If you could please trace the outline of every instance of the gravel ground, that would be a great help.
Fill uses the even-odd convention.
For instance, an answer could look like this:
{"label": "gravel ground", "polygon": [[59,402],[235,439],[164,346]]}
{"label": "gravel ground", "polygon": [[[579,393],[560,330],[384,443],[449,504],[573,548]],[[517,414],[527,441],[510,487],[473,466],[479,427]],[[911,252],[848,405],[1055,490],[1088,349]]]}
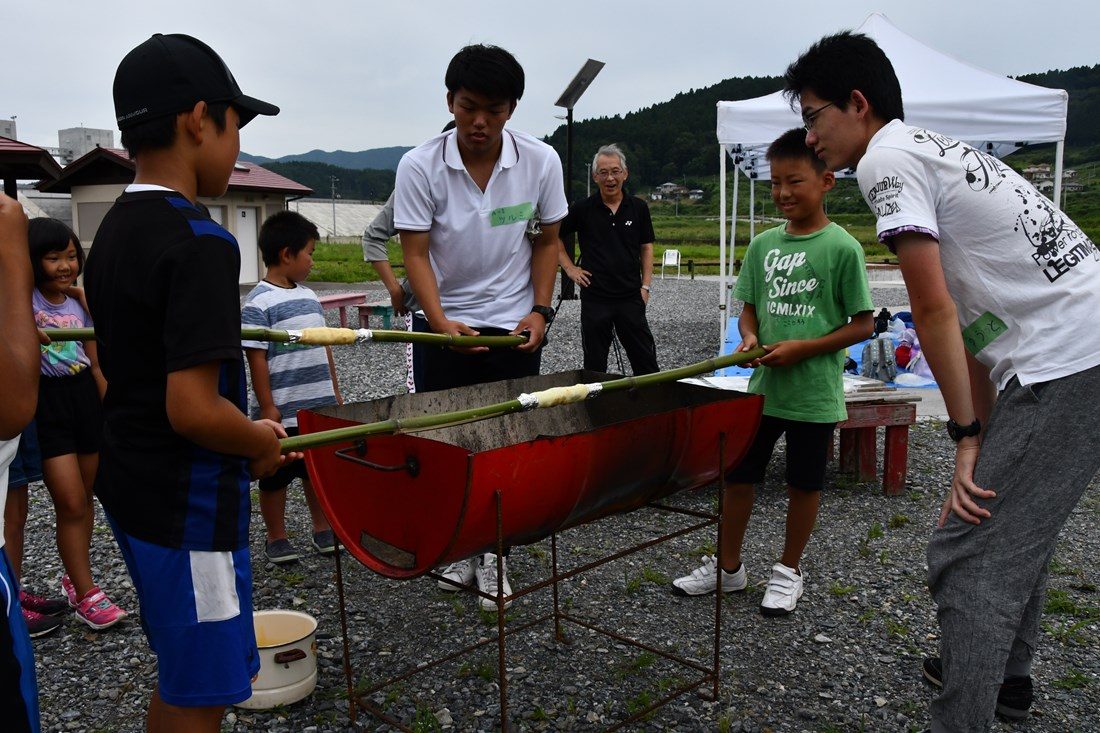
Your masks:
{"label": "gravel ground", "polygon": [[[807,590],[794,616],[768,620],[756,612],[766,575],[781,548],[785,506],[782,455],[778,455],[759,494],[745,549],[750,589],[727,597],[723,608],[722,689],[716,704],[689,693],[634,729],[702,731],[904,731],[925,729],[931,690],[919,676],[919,660],[937,649],[937,626],[925,586],[924,547],[951,472],[952,446],[937,421],[925,421],[912,429],[908,489],[902,497],[884,498],[875,484],[858,484],[831,474],[816,532],[806,553]],[[572,644],[555,644],[546,625],[508,639],[512,720],[523,730],[592,730],[620,719],[687,679],[685,670],[573,626],[566,628]],[[1037,696],[1031,718],[1015,726],[997,723],[994,731],[1100,731],[1100,679],[1098,578],[1100,495],[1095,484],[1070,519],[1058,548],[1040,658],[1035,669]],[[35,642],[44,731],[140,731],[156,665],[135,617],[99,634],[69,619],[61,632]],[[573,613],[704,662],[710,658],[713,599],[673,597],[667,581],[696,567],[699,554],[713,549],[713,530],[704,530],[647,550],[561,584],[563,602]],[[351,613],[349,629],[357,683],[368,683],[494,633],[495,617],[480,614],[474,597],[442,593],[429,581],[396,582],[376,576],[352,560],[343,564]],[[297,608],[317,616],[320,673],[317,691],[303,702],[270,712],[230,711],[222,730],[332,731],[349,730],[336,589],[331,562],[311,554],[284,570],[262,561],[263,524],[254,508],[252,544],[256,608]],[[490,730],[496,728],[495,646],[417,677],[374,699],[421,730]],[[664,369],[710,357],[717,342],[714,282],[657,279],[649,314]],[[559,541],[562,568],[585,562],[682,524],[678,517],[642,510],[564,532]],[[337,367],[346,399],[363,401],[403,389],[403,353],[399,346],[339,347]],[[44,489],[32,486],[25,580],[32,589],[56,588],[61,569],[53,544],[52,511]],[[101,522],[96,527],[92,555],[97,581],[125,608],[136,613],[136,599],[110,532]],[[554,326],[543,372],[580,367],[579,303],[568,302]],[[549,542],[514,549],[510,576],[517,587],[545,576]],[[508,616],[514,625],[552,608],[548,589],[518,600]],[[309,517],[298,494],[288,506],[288,524],[298,548],[308,548]],[[716,489],[709,487],[672,498],[676,505],[707,510],[715,508]],[[904,290],[875,287],[877,305],[905,303]],[[374,719],[360,717],[361,730],[389,730]]]}

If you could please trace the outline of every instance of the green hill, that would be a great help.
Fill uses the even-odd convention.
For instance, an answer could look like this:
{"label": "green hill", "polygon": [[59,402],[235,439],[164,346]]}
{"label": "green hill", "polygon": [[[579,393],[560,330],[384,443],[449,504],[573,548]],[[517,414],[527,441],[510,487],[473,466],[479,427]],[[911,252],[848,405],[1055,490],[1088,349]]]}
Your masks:
{"label": "green hill", "polygon": [[313,189],[316,198],[330,198],[332,190],[332,176],[337,177],[336,192],[340,198],[357,200],[384,201],[388,198],[394,187],[395,171],[387,169],[349,169],[325,163],[304,161],[295,161],[283,162],[274,161],[261,164],[267,169],[296,181]]}
{"label": "green hill", "polygon": [[[717,149],[715,135],[717,101],[753,98],[781,89],[780,77],[741,77],[724,80],[712,86],[679,93],[670,100],[625,114],[574,122],[573,197],[585,194],[586,163],[600,145],[616,141],[627,153],[631,174],[631,188],[637,192],[669,180],[704,189],[707,196],[692,210],[716,210]],[[361,165],[366,153],[377,153],[376,168],[356,169],[320,162],[288,161],[289,156],[262,165],[313,188],[317,197],[329,197],[331,176],[338,177],[337,191],[342,198],[383,200],[392,192],[395,162],[405,148],[392,148],[356,153],[325,153],[331,159]],[[1067,90],[1069,95],[1066,165],[1082,167],[1100,159],[1100,65],[1019,76],[1020,81]],[[863,212],[863,205],[856,192],[842,185],[829,202],[839,212]],[[1050,159],[1049,145],[1010,155],[1009,162]],[[545,138],[564,158],[566,130],[564,124]]]}
{"label": "green hill", "polygon": [[[717,102],[752,98],[777,91],[783,85],[780,77],[747,77],[728,79],[709,87],[680,93],[670,100],[624,115],[596,118],[574,123],[574,195],[584,194],[586,163],[600,145],[616,141],[627,153],[634,190],[643,189],[668,181],[685,182],[689,185],[702,187],[714,181],[718,170],[715,135]],[[1022,81],[1043,86],[1066,89],[1069,94],[1067,145],[1067,160],[1080,161],[1081,150],[1100,145],[1100,65],[1050,71],[1017,77]],[[564,162],[566,130],[564,124],[544,139],[557,149]]]}

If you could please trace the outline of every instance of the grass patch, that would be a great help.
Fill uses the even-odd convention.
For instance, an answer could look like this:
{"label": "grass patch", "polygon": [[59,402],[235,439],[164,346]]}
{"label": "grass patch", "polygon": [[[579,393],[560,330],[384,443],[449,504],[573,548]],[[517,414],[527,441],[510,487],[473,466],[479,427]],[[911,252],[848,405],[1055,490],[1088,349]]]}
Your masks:
{"label": "grass patch", "polygon": [[680,676],[673,676],[671,677],[662,677],[657,680],[657,690],[662,693],[667,693],[674,689],[685,682]]}
{"label": "grass patch", "polygon": [[486,682],[490,682],[495,680],[497,675],[497,671],[493,664],[485,660],[481,660],[471,666],[471,662],[463,662],[458,669],[457,676],[461,678],[477,677]]}
{"label": "grass patch", "polygon": [[[497,610],[486,610],[481,607],[479,597],[478,608],[481,623],[486,626],[497,626]],[[505,622],[510,622],[515,616],[516,612],[514,609],[506,612],[504,618]]]}
{"label": "grass patch", "polygon": [[694,548],[689,552],[693,556],[702,556],[717,555],[717,547],[714,541],[705,541]]}
{"label": "grass patch", "polygon": [[1053,681],[1053,685],[1065,690],[1072,690],[1081,689],[1089,686],[1091,681],[1088,676],[1077,670],[1072,669],[1064,676]]}
{"label": "grass patch", "polygon": [[1094,606],[1077,604],[1067,591],[1060,589],[1049,589],[1044,610],[1046,614],[1064,614],[1088,621],[1095,621],[1100,620],[1100,608]]}
{"label": "grass patch", "polygon": [[414,733],[428,733],[434,731],[441,731],[442,729],[434,713],[427,707],[422,704],[418,704],[410,727]]}
{"label": "grass patch", "polygon": [[292,570],[282,570],[275,566],[274,572],[282,583],[287,586],[294,587],[301,585],[305,580],[305,576],[303,572]]}
{"label": "grass patch", "polygon": [[887,619],[885,623],[888,634],[899,638],[903,638],[907,636],[909,632],[908,626],[893,619]]}
{"label": "grass patch", "polygon": [[[653,698],[650,692],[644,691],[626,701],[626,707],[629,714],[632,715],[636,714],[653,704]],[[639,720],[647,720],[653,716],[650,712]]]}
{"label": "grass patch", "polygon": [[656,661],[656,655],[650,652],[643,652],[636,657],[625,660],[616,665],[615,676],[621,680],[627,677],[639,674],[653,665]]}
{"label": "grass patch", "polygon": [[883,538],[884,536],[884,531],[882,526],[879,522],[874,522],[867,531],[867,539],[870,541]]}
{"label": "grass patch", "polygon": [[834,581],[829,588],[829,593],[838,597],[843,597],[854,593],[856,589],[856,585],[844,585],[836,581]]}
{"label": "grass patch", "polygon": [[910,519],[906,515],[898,513],[900,514],[894,514],[888,521],[888,527],[891,529],[899,529],[905,527],[910,523]]}
{"label": "grass patch", "polygon": [[626,594],[633,595],[640,591],[644,583],[648,583],[661,586],[669,584],[671,582],[668,576],[652,568],[647,565],[643,565],[640,571],[636,574],[632,574],[628,570],[624,570],[624,579]]}

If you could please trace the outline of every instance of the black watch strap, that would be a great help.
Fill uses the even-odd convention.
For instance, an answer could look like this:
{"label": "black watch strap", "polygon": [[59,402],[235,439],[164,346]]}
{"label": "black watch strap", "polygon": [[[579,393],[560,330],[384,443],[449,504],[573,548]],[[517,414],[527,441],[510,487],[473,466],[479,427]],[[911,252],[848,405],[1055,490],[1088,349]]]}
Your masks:
{"label": "black watch strap", "polygon": [[976,418],[970,425],[962,426],[950,419],[946,422],[946,427],[949,435],[956,443],[966,437],[975,437],[979,435],[981,431],[981,422]]}
{"label": "black watch strap", "polygon": [[552,307],[540,305],[534,305],[531,312],[537,313],[542,316],[547,324],[548,326],[553,320],[555,315],[555,311]]}

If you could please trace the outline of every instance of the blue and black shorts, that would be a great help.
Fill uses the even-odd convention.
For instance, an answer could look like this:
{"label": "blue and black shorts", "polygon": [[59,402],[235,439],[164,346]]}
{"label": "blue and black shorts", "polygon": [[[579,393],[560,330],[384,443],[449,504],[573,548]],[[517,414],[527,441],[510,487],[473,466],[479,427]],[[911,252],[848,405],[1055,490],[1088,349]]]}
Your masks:
{"label": "blue and black shorts", "polygon": [[156,545],[128,535],[107,515],[138,595],[142,625],[150,645],[158,659],[158,692],[163,702],[180,707],[226,706],[244,701],[252,695],[251,682],[259,672],[260,662],[255,635],[251,591],[252,577],[248,547],[233,551],[193,551]]}

